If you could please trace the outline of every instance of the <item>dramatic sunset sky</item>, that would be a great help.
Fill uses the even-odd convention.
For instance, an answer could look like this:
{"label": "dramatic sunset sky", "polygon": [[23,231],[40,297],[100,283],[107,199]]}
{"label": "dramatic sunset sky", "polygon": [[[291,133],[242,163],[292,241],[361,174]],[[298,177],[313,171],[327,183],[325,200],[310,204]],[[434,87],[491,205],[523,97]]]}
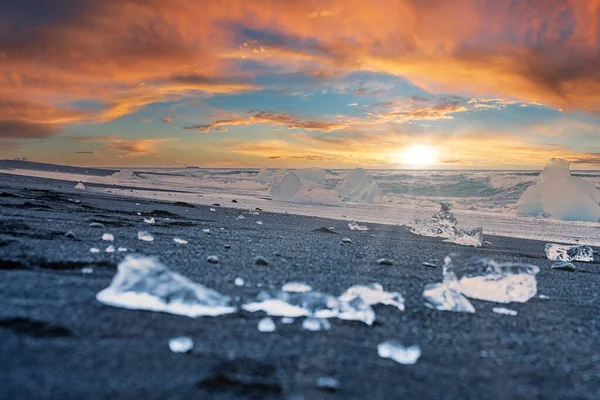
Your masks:
{"label": "dramatic sunset sky", "polygon": [[551,157],[569,158],[575,168],[600,168],[600,0],[367,0],[228,0],[5,0],[0,3],[0,157],[78,165],[182,166],[223,167],[250,166],[291,166],[399,168],[417,165],[438,168],[539,168]]}

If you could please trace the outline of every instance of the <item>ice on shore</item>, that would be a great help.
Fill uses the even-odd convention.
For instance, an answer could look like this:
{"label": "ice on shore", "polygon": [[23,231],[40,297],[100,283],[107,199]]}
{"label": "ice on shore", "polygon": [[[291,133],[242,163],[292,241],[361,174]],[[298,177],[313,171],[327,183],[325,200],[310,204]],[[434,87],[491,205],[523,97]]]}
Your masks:
{"label": "ice on shore", "polygon": [[174,239],[173,237],[173,241],[177,244],[183,245],[184,244],[188,244],[188,241],[187,240],[175,237]]}
{"label": "ice on shore", "polygon": [[353,220],[349,222],[348,225],[350,229],[351,230],[364,231],[368,231],[368,227],[364,225],[360,225],[355,221]]}
{"label": "ice on shore", "polygon": [[128,255],[118,266],[118,271],[110,285],[96,295],[96,299],[100,302],[107,305],[121,308],[162,312],[192,317],[221,315],[235,312],[236,308],[230,305],[230,298],[204,286],[194,282],[181,275],[170,270],[155,258],[136,255]]}
{"label": "ice on shore", "polygon": [[85,190],[86,188],[86,187],[82,182],[78,182],[74,187],[74,189],[76,189]]}
{"label": "ice on shore", "polygon": [[[339,202],[337,196],[333,191],[323,188],[320,183],[309,179],[303,178],[301,171],[292,172],[291,171],[281,174],[275,173],[270,189],[271,197],[275,200],[302,203],[310,203],[335,204]],[[314,178],[312,175],[310,178]]]}
{"label": "ice on shore", "polygon": [[116,249],[114,245],[110,245],[106,247],[105,252],[108,253],[113,253],[117,250]]}
{"label": "ice on shore", "polygon": [[276,330],[276,326],[273,320],[269,317],[265,317],[260,320],[257,327],[260,332],[273,332]]}
{"label": "ice on shore", "polygon": [[356,169],[348,173],[338,185],[337,188],[337,192],[339,196],[343,201],[367,203],[372,203],[379,202],[383,194],[381,189],[373,177],[365,170],[361,168],[356,168]]}
{"label": "ice on shore", "polygon": [[412,365],[417,362],[421,355],[421,350],[419,346],[415,345],[406,347],[399,342],[391,340],[380,343],[377,348],[378,355],[383,358],[391,359],[401,364],[408,365]]}
{"label": "ice on shore", "polygon": [[365,285],[355,285],[347,289],[338,299],[342,301],[349,302],[356,297],[360,297],[364,302],[370,306],[380,304],[393,306],[397,308],[401,311],[405,309],[403,296],[397,292],[388,292],[383,289],[382,285],[375,283]]}
{"label": "ice on shore", "polygon": [[90,253],[95,254],[100,252],[101,251],[97,248],[93,247],[89,249]]}
{"label": "ice on shore", "polygon": [[535,184],[527,188],[518,201],[517,208],[519,214],[526,216],[546,216],[565,221],[588,221],[595,222],[600,220],[600,190],[583,179],[571,175],[569,162],[563,159],[553,158],[548,163],[539,176]]}
{"label": "ice on shore", "polygon": [[428,221],[416,220],[414,224],[410,228],[410,232],[416,235],[431,237],[438,237],[445,238],[444,241],[461,245],[477,247],[481,247],[483,240],[483,229],[480,227],[469,230],[462,229],[457,226],[457,220],[452,211],[452,205],[448,203],[440,203],[441,210],[437,213]]}
{"label": "ice on shore", "polygon": [[245,282],[242,278],[238,277],[236,278],[235,278],[234,282],[235,286],[244,286]]}
{"label": "ice on shore", "polygon": [[552,243],[545,244],[545,253],[548,259],[554,261],[564,261],[566,262],[570,261],[593,262],[593,251],[591,247],[586,245],[564,245]]}
{"label": "ice on shore", "polygon": [[572,272],[576,270],[576,266],[570,262],[560,261],[557,262],[551,265],[551,269],[554,269],[567,271]]}
{"label": "ice on shore", "polygon": [[434,283],[425,285],[423,295],[425,304],[428,308],[445,311],[475,313],[475,309],[468,299],[459,292],[443,283]]}
{"label": "ice on shore", "polygon": [[326,319],[320,318],[314,318],[310,317],[305,319],[302,324],[303,329],[308,330],[314,332],[318,331],[329,330],[331,326],[330,322]]}
{"label": "ice on shore", "polygon": [[208,263],[218,264],[220,261],[218,256],[214,255],[208,255],[206,259]]}
{"label": "ice on shore", "polygon": [[191,338],[186,336],[182,336],[180,337],[174,337],[169,340],[169,346],[170,350],[174,353],[186,353],[192,350],[194,345]]}
{"label": "ice on shore", "polygon": [[102,237],[102,240],[107,241],[114,241],[114,235],[110,233],[104,233]]}
{"label": "ice on shore", "polygon": [[499,263],[491,259],[483,257],[471,257],[452,254],[445,258],[443,270],[444,284],[470,298],[500,303],[518,302],[524,303],[537,294],[537,287],[536,274],[540,271],[537,266],[519,263]]}
{"label": "ice on shore", "polygon": [[151,218],[144,218],[143,221],[144,223],[153,224],[156,222],[154,217],[149,217]]}
{"label": "ice on shore", "polygon": [[299,177],[293,172],[286,172],[284,175],[276,177],[272,185],[270,190],[271,196],[274,200],[278,200],[289,201],[294,200],[294,196],[301,190],[302,184]]}
{"label": "ice on shore", "polygon": [[305,283],[301,282],[287,282],[289,283],[285,283],[282,287],[282,291],[287,292],[294,292],[299,293],[312,291],[312,287],[309,285]]}
{"label": "ice on shore", "polygon": [[503,315],[509,315],[514,316],[518,315],[518,312],[514,310],[509,309],[502,307],[495,307],[491,310],[495,313]]}
{"label": "ice on shore", "polygon": [[152,242],[154,239],[154,238],[149,232],[145,231],[139,231],[137,236],[139,240],[148,242]]}

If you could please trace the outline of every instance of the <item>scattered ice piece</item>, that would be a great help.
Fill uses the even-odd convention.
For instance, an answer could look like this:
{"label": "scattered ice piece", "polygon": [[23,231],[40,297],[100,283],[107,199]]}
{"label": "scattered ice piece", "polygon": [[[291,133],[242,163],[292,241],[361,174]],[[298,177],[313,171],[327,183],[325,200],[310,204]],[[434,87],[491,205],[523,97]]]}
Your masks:
{"label": "scattered ice piece", "polygon": [[545,245],[545,252],[548,259],[554,261],[563,261],[567,262],[570,261],[593,262],[593,251],[590,246],[584,245],[565,245],[549,243]]}
{"label": "scattered ice piece", "polygon": [[235,312],[237,308],[230,306],[230,298],[200,284],[196,283],[177,273],[171,271],[154,257],[128,255],[118,266],[118,271],[110,285],[95,296],[99,302],[111,306],[129,309],[163,312],[191,317],[221,315]]}
{"label": "scattered ice piece", "polygon": [[92,267],[85,267],[81,269],[81,273],[84,274],[92,274],[94,270],[93,269]]}
{"label": "scattered ice piece", "polygon": [[98,253],[101,251],[98,248],[92,247],[89,251],[94,254]]}
{"label": "scattered ice piece", "polygon": [[149,217],[151,218],[144,218],[143,221],[144,223],[153,224],[156,222],[154,217]]}
{"label": "scattered ice piece", "polygon": [[377,348],[379,357],[391,359],[401,364],[408,365],[412,365],[417,362],[421,355],[421,350],[419,346],[415,345],[407,347],[404,346],[399,342],[391,340],[380,343]]}
{"label": "scattered ice piece", "polygon": [[345,237],[341,239],[341,242],[344,243],[352,243],[352,240],[350,238],[346,237]]}
{"label": "scattered ice piece", "polygon": [[433,309],[445,311],[462,312],[474,313],[475,309],[468,299],[459,292],[449,287],[443,283],[434,283],[425,285],[423,295],[426,307]]}
{"label": "scattered ice piece", "polygon": [[114,253],[116,249],[115,250],[115,246],[111,245],[109,245],[105,250],[105,252],[110,253]]}
{"label": "scattered ice piece", "polygon": [[128,251],[128,249],[124,247],[120,247],[116,250],[119,252],[124,252]]}
{"label": "scattered ice piece", "polygon": [[245,216],[241,215],[239,215],[237,219],[245,219]]}
{"label": "scattered ice piece", "polygon": [[86,187],[82,182],[78,182],[74,187],[76,189],[85,190],[86,188]]}
{"label": "scattered ice piece", "polygon": [[375,283],[366,285],[355,285],[347,289],[339,298],[340,301],[349,302],[356,297],[360,297],[366,304],[371,305],[381,304],[393,306],[404,312],[404,299],[402,295],[396,292],[388,292],[384,291],[382,285]]}
{"label": "scattered ice piece", "polygon": [[540,299],[550,299],[550,297],[546,295],[545,295],[542,294],[537,297]]}
{"label": "scattered ice piece", "polygon": [[554,269],[567,271],[572,272],[576,270],[576,266],[570,262],[560,261],[551,265],[551,269]]}
{"label": "scattered ice piece", "polygon": [[141,216],[141,212],[137,212],[135,213],[139,216]]}
{"label": "scattered ice piece", "polygon": [[204,228],[206,229],[202,229],[202,232],[206,233],[210,233],[210,229],[208,228]]}
{"label": "scattered ice piece", "polygon": [[295,320],[294,318],[288,317],[285,317],[281,318],[281,323],[286,324],[292,324]]}
{"label": "scattered ice piece", "polygon": [[102,237],[102,240],[107,241],[114,241],[114,235],[110,233],[104,233]]}
{"label": "scattered ice piece", "polygon": [[328,294],[316,292],[293,293],[280,291],[271,293],[262,291],[255,300],[242,306],[243,309],[250,312],[263,311],[269,315],[283,317],[294,317],[310,316],[322,318],[336,317],[339,313],[339,302],[335,297]]}
{"label": "scattered ice piece", "polygon": [[261,213],[257,212],[251,212],[252,215],[258,215]]}
{"label": "scattered ice piece", "polygon": [[276,330],[276,326],[272,318],[268,317],[265,317],[260,320],[258,324],[258,330],[261,332],[273,332]]}
{"label": "scattered ice piece", "polygon": [[368,325],[372,325],[375,320],[375,313],[371,306],[364,301],[361,297],[354,297],[349,301],[345,301],[339,300],[339,312],[338,319],[345,320],[360,321]]}
{"label": "scattered ice piece", "polygon": [[263,225],[263,222],[259,220],[260,221],[256,221],[256,224],[261,225]]}
{"label": "scattered ice piece", "polygon": [[393,265],[393,261],[389,259],[385,258],[381,258],[377,260],[377,263],[381,265]]}
{"label": "scattered ice piece", "polygon": [[155,239],[154,238],[149,232],[145,231],[139,231],[138,234],[138,240],[144,241],[151,242]]}
{"label": "scattered ice piece", "polygon": [[302,325],[303,329],[304,329],[315,332],[316,331],[328,330],[332,327],[327,319],[319,318],[314,318],[310,317],[312,318],[307,318],[303,321]]}
{"label": "scattered ice piece", "polygon": [[260,255],[255,257],[255,264],[258,265],[265,266],[269,264],[268,260],[264,257]]}
{"label": "scattered ice piece", "polygon": [[212,208],[208,209],[212,212],[216,212],[216,209]]}
{"label": "scattered ice piece", "polygon": [[368,229],[368,227],[363,225],[359,225],[356,221],[353,220],[348,223],[350,230],[365,231],[369,230]]}
{"label": "scattered ice piece", "polygon": [[312,287],[309,285],[305,283],[301,282],[288,282],[282,286],[282,291],[287,292],[294,292],[299,293],[312,291]]}
{"label": "scattered ice piece", "polygon": [[537,294],[537,287],[536,274],[540,271],[537,266],[519,263],[498,263],[491,259],[480,257],[469,257],[452,254],[446,257],[443,271],[444,283],[468,297],[483,300],[501,303],[518,302],[525,302]]}
{"label": "scattered ice piece", "polygon": [[316,386],[320,389],[326,391],[333,392],[337,391],[340,387],[340,382],[336,379],[332,377],[319,377],[316,382]]}
{"label": "scattered ice piece", "polygon": [[136,206],[139,206],[141,204],[139,203],[135,203]]}
{"label": "scattered ice piece", "polygon": [[194,345],[192,339],[189,337],[183,336],[181,337],[174,337],[169,340],[169,346],[170,350],[174,353],[186,353],[192,350]]}
{"label": "scattered ice piece", "polygon": [[173,238],[173,241],[177,244],[188,244],[188,241],[184,239],[178,238]]}
{"label": "scattered ice piece", "polygon": [[93,222],[89,224],[89,227],[96,228],[105,228],[105,225],[101,223],[95,222]]}
{"label": "scattered ice piece", "polygon": [[380,201],[383,193],[380,187],[371,175],[365,170],[361,168],[357,168],[354,170],[349,172],[340,183],[337,187],[338,196],[344,201],[358,202],[371,203]]}
{"label": "scattered ice piece", "polygon": [[219,259],[218,256],[214,255],[211,255],[206,258],[207,262],[215,264],[219,263]]}
{"label": "scattered ice piece", "polygon": [[427,262],[423,262],[422,265],[425,266],[433,268],[437,268],[437,265],[433,263]]}
{"label": "scattered ice piece", "polygon": [[237,286],[244,286],[245,282],[242,278],[237,277],[236,279],[235,277],[234,284]]}
{"label": "scattered ice piece", "polygon": [[509,315],[514,316],[518,314],[518,312],[514,310],[509,309],[502,307],[495,307],[491,310],[495,313],[505,315]]}
{"label": "scattered ice piece", "polygon": [[67,238],[76,238],[76,236],[74,232],[73,231],[69,231],[64,234],[64,236]]}
{"label": "scattered ice piece", "polygon": [[438,237],[445,238],[447,242],[468,246],[481,247],[483,240],[483,228],[477,228],[470,230],[465,230],[457,227],[457,221],[454,215],[451,211],[452,205],[448,203],[440,203],[441,210],[428,221],[416,220],[414,224],[410,228],[410,232],[416,235],[430,237]]}

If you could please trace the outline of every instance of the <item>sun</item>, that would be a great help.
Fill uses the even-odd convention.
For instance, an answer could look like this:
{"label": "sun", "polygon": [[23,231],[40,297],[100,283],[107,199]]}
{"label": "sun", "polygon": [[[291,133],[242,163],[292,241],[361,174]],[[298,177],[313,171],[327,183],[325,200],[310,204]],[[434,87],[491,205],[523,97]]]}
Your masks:
{"label": "sun", "polygon": [[428,145],[412,145],[403,150],[399,155],[399,161],[404,164],[407,164],[415,166],[425,166],[435,164],[437,161],[437,151],[435,147]]}

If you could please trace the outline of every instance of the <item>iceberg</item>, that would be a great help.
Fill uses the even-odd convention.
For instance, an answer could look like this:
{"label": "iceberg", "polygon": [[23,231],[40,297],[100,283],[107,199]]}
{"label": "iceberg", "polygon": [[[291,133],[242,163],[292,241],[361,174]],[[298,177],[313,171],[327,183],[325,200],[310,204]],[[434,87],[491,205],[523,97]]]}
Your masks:
{"label": "iceberg", "polygon": [[357,168],[347,174],[337,187],[337,191],[340,198],[344,201],[370,203],[379,202],[383,194],[382,190],[372,176],[365,170],[361,168]]}
{"label": "iceberg", "polygon": [[569,161],[553,157],[539,176],[535,184],[527,188],[520,198],[517,204],[517,210],[520,215],[529,216],[546,216],[565,221],[588,221],[595,222],[600,220],[600,190],[581,178],[571,176]]}
{"label": "iceberg", "polygon": [[267,183],[271,182],[274,174],[274,172],[270,170],[265,167],[262,167],[259,171],[256,178],[259,182],[263,183]]}
{"label": "iceberg", "polygon": [[445,238],[444,241],[461,245],[477,247],[481,247],[483,240],[483,230],[481,227],[469,230],[462,229],[457,226],[457,220],[452,211],[452,205],[448,203],[440,203],[441,210],[437,213],[428,221],[416,220],[413,226],[410,227],[410,232],[418,236],[437,237]]}
{"label": "iceberg", "polygon": [[498,263],[491,259],[482,257],[469,257],[452,254],[445,258],[443,270],[444,284],[450,288],[470,298],[500,303],[518,302],[524,303],[537,294],[537,287],[536,274],[540,271],[537,266],[519,263]]}
{"label": "iceberg", "polygon": [[118,266],[118,271],[109,286],[98,293],[95,298],[100,302],[110,306],[129,309],[155,311],[191,317],[224,315],[235,312],[236,308],[231,306],[230,298],[200,284],[195,283],[181,275],[170,270],[155,258],[136,255],[128,255]]}
{"label": "iceberg", "polygon": [[551,243],[545,244],[545,253],[548,259],[554,261],[562,261],[567,262],[571,261],[592,262],[594,261],[593,256],[593,251],[591,247],[586,245],[564,245]]}
{"label": "iceberg", "polygon": [[406,347],[399,342],[391,340],[393,341],[386,341],[379,344],[377,348],[379,357],[391,359],[401,364],[408,365],[412,365],[417,362],[421,355],[421,348],[417,345]]}
{"label": "iceberg", "polygon": [[289,201],[294,200],[294,196],[299,192],[302,186],[300,178],[293,172],[287,172],[281,176],[277,176],[274,180],[270,190],[272,198],[276,200]]}

